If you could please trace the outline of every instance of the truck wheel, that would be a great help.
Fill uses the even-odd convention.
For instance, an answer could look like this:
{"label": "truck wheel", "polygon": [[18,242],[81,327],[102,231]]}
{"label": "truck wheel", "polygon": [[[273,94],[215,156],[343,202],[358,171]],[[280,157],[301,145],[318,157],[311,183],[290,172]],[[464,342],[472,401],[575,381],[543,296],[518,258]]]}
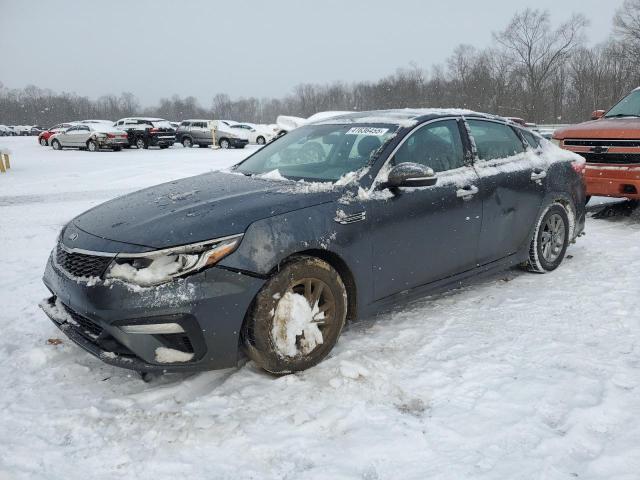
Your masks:
{"label": "truck wheel", "polygon": [[60,150],[62,149],[62,145],[60,143],[57,139],[54,139],[51,144],[52,148],[55,150]]}
{"label": "truck wheel", "polygon": [[147,142],[142,137],[138,137],[135,142],[136,147],[139,149],[147,149],[148,147]]}
{"label": "truck wheel", "polygon": [[564,206],[558,203],[553,203],[543,213],[538,221],[534,235],[530,245],[529,254],[529,259],[526,265],[527,270],[537,273],[546,273],[554,270],[560,265],[564,258],[570,239],[570,229],[567,211]]}
{"label": "truck wheel", "polygon": [[264,145],[266,142],[265,138],[263,136],[259,136],[258,138],[257,136],[256,143],[259,145]]}
{"label": "truck wheel", "polygon": [[284,374],[307,369],[315,365],[327,356],[337,342],[345,322],[347,311],[347,292],[340,275],[327,263],[315,257],[303,256],[296,256],[280,267],[279,271],[270,278],[254,300],[249,310],[242,334],[243,346],[248,356],[260,367],[274,374]]}
{"label": "truck wheel", "polygon": [[224,138],[220,140],[219,143],[220,148],[225,149],[229,149],[230,147],[230,142],[226,139]]}
{"label": "truck wheel", "polygon": [[187,137],[186,137],[182,139],[182,144],[184,148],[191,148],[193,145],[193,143],[191,139]]}

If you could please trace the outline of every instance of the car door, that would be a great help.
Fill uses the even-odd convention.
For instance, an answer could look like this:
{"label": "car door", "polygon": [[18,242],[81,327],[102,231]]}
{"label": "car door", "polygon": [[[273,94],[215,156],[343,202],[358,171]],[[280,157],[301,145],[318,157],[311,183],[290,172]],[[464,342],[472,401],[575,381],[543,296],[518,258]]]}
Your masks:
{"label": "car door", "polygon": [[82,147],[86,146],[86,143],[89,139],[92,134],[91,128],[87,125],[79,125],[78,128],[78,135],[74,135],[74,141],[76,142],[75,146]]}
{"label": "car door", "polygon": [[478,251],[478,262],[482,265],[504,258],[515,253],[528,244],[530,232],[536,220],[544,198],[546,170],[546,165],[538,155],[531,151],[527,151],[522,139],[511,126],[503,122],[493,120],[468,118],[466,123],[476,151],[474,165],[480,178],[479,195],[483,203],[483,220]]}
{"label": "car door", "polygon": [[449,118],[426,123],[415,130],[403,141],[389,160],[392,165],[408,162],[420,163],[430,167],[435,171],[437,178],[435,186],[397,189],[391,198],[371,201],[367,207],[371,211],[372,233],[374,296],[377,300],[393,294],[452,276],[474,268],[477,260],[477,245],[482,223],[482,202],[478,196],[478,177],[470,161],[470,152],[463,142],[461,119]]}
{"label": "car door", "polygon": [[72,127],[63,132],[59,133],[56,138],[62,146],[68,147],[75,146],[74,142],[76,137],[79,133],[78,128],[80,126],[72,126]]}

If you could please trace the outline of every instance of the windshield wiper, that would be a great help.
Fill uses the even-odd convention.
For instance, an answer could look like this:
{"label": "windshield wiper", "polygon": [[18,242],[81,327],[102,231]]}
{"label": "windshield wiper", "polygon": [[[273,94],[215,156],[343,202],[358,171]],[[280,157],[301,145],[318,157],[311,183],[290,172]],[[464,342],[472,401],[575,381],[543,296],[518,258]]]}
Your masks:
{"label": "windshield wiper", "polygon": [[640,117],[640,115],[634,114],[625,114],[619,113],[621,114],[609,115],[605,115],[605,118],[613,118],[632,117],[636,118]]}

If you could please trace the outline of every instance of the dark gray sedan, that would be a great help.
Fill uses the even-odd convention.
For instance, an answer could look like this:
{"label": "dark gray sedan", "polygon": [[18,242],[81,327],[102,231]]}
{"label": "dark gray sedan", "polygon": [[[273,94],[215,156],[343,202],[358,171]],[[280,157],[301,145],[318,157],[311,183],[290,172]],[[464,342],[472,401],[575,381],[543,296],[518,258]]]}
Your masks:
{"label": "dark gray sedan", "polygon": [[551,272],[561,264],[568,245],[584,231],[585,195],[582,158],[559,149],[526,129],[497,117],[456,110],[401,110],[349,114],[298,128],[261,149],[229,171],[211,173],[159,185],[108,202],[76,217],[63,229],[46,267],[44,282],[53,295],[41,304],[45,312],[75,343],[107,363],[144,372],[199,370],[232,367],[242,351],[266,370],[279,374],[307,369],[322,360],[332,350],[346,322],[435,291],[455,287],[472,277],[517,265],[538,273]]}

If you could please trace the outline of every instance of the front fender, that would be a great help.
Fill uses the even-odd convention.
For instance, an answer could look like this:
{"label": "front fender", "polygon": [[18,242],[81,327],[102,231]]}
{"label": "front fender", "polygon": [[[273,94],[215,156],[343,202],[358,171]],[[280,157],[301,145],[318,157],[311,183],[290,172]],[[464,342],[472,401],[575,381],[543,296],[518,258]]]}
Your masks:
{"label": "front fender", "polygon": [[333,257],[338,257],[350,271],[358,291],[358,304],[370,301],[372,276],[370,270],[372,263],[370,238],[369,234],[370,226],[367,219],[353,223],[341,224],[336,219],[347,214],[357,213],[366,210],[362,204],[356,202],[345,206],[333,201],[257,221],[250,225],[246,231],[240,247],[231,255],[223,260],[220,265],[225,267],[253,273],[262,276],[268,276],[284,261],[292,255],[311,250],[324,252]]}

